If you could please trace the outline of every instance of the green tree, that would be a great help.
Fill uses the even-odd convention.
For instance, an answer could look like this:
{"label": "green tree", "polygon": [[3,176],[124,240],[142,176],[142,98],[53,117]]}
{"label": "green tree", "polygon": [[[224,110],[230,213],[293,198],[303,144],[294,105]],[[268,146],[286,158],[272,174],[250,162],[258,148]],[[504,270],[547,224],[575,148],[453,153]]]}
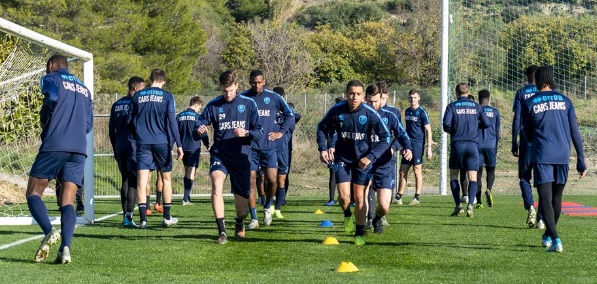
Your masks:
{"label": "green tree", "polygon": [[226,4],[230,11],[231,15],[235,18],[237,22],[246,22],[255,18],[260,18],[264,19],[268,18],[269,8],[265,0],[227,0]]}

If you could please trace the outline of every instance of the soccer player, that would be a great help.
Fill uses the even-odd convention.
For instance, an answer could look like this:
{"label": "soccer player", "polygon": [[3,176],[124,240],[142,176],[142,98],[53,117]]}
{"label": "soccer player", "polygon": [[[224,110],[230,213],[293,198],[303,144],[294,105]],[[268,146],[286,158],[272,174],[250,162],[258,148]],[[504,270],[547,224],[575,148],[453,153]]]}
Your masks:
{"label": "soccer player", "polygon": [[[251,88],[239,94],[248,97],[254,100],[257,105],[263,129],[263,139],[252,141],[251,172],[251,190],[250,207],[252,220],[249,228],[256,227],[254,224],[256,219],[255,209],[257,200],[256,187],[257,172],[260,168],[264,170],[265,180],[265,190],[266,200],[264,204],[264,224],[267,226],[271,225],[272,219],[272,201],[276,192],[278,164],[277,163],[276,140],[281,139],[288,130],[294,121],[293,111],[286,103],[279,94],[265,88],[266,81],[261,70],[254,70],[250,72],[249,81]],[[279,131],[274,131],[274,125],[277,123],[275,117],[278,112],[282,112],[283,125],[280,125]],[[285,188],[278,188],[283,192]]]}
{"label": "soccer player", "polygon": [[113,150],[114,156],[121,174],[122,183],[121,184],[121,203],[124,214],[122,226],[127,227],[137,227],[133,220],[133,213],[136,201],[137,176],[136,173],[136,150],[135,140],[129,127],[132,109],[133,109],[133,94],[145,88],[145,83],[142,78],[134,76],[129,79],[128,84],[128,95],[116,101],[112,106],[109,123],[109,135]]}
{"label": "soccer player", "polygon": [[[524,209],[528,211],[526,225],[530,228],[537,227],[543,229],[544,223],[541,219],[541,214],[537,215],[534,205],[532,190],[530,183],[532,176],[532,166],[530,162],[531,158],[530,154],[532,150],[531,144],[529,139],[527,139],[521,118],[521,108],[525,101],[533,97],[537,91],[537,87],[535,84],[535,72],[540,67],[533,65],[526,68],[527,85],[519,89],[514,96],[513,109],[514,115],[512,125],[512,146],[511,151],[514,157],[518,157],[518,171],[519,183],[522,195]],[[520,137],[519,143],[516,142],[519,135]],[[540,221],[536,222],[538,218]]]}
{"label": "soccer player", "polygon": [[172,161],[171,144],[168,133],[170,132],[177,146],[177,160],[183,158],[183,151],[175,116],[175,104],[173,95],[161,88],[166,84],[166,72],[159,69],[153,69],[150,76],[151,86],[135,93],[133,105],[133,121],[136,137],[138,176],[138,198],[140,217],[140,228],[147,228],[146,210],[148,206],[146,198],[147,186],[150,170],[155,167],[163,182],[163,217],[162,226],[168,226],[175,225],[179,220],[171,215],[172,188],[171,181]]}
{"label": "soccer player", "polygon": [[295,126],[291,128],[290,129],[288,141],[288,154],[289,152],[288,162],[289,168],[287,176],[286,174],[285,190],[286,188],[284,200],[282,205],[287,205],[287,201],[286,197],[288,193],[289,183],[289,177],[290,169],[292,165],[293,140],[293,134],[295,130],[296,126],[296,125],[300,120],[302,116],[301,115],[301,114],[296,111],[295,112],[295,107],[293,103],[288,103],[289,107],[290,106],[293,111],[295,119]]}
{"label": "soccer player", "polygon": [[500,117],[499,110],[489,105],[490,97],[490,92],[484,89],[478,92],[479,102],[490,121],[489,127],[485,129],[479,129],[478,134],[479,165],[478,174],[478,190],[476,196],[477,203],[476,208],[483,208],[481,196],[483,187],[482,184],[483,168],[484,164],[487,174],[486,181],[487,185],[487,189],[485,192],[488,207],[493,207],[493,197],[491,191],[492,190],[495,178],[495,170],[497,163],[497,152],[500,135]]}
{"label": "soccer player", "polygon": [[[411,106],[405,110],[404,115],[406,126],[406,132],[411,141],[413,156],[412,160],[402,159],[400,168],[399,189],[396,197],[398,204],[402,204],[402,195],[407,183],[408,172],[412,164],[415,178],[415,194],[413,199],[408,205],[417,205],[420,201],[420,197],[423,181],[422,173],[423,153],[426,153],[427,159],[431,161],[432,155],[432,150],[431,148],[433,144],[431,127],[427,112],[423,107],[419,105],[420,97],[418,90],[414,89],[409,91],[408,98]],[[425,145],[425,137],[427,141],[427,145]]]}
{"label": "soccer player", "polygon": [[[43,77],[41,89],[44,97],[40,115],[40,122],[43,128],[41,135],[42,143],[37,156],[31,168],[26,192],[27,204],[32,216],[42,229],[45,235],[35,255],[35,262],[42,262],[48,257],[51,246],[56,243],[62,237],[61,244],[55,262],[63,264],[70,263],[72,259],[70,252],[76,221],[74,202],[77,187],[82,185],[87,143],[86,136],[93,128],[93,119],[91,93],[83,83],[68,71],[68,62],[66,57],[61,55],[54,55],[48,59],[47,66],[48,74]],[[61,216],[61,229],[60,233],[52,227],[45,205],[41,198],[46,187],[51,179],[59,179],[62,184],[61,204],[60,208]]]}
{"label": "soccer player", "polygon": [[[326,114],[318,125],[317,130],[317,141],[321,161],[326,164],[330,161],[334,161],[335,167],[337,167],[336,178],[339,194],[339,202],[344,213],[344,224],[345,232],[350,233],[355,229],[350,204],[351,188],[354,193],[356,222],[355,245],[364,245],[364,228],[366,221],[367,208],[366,201],[366,188],[372,175],[372,164],[388,149],[390,142],[390,133],[377,111],[363,102],[365,96],[363,84],[357,80],[352,80],[347,84],[346,93],[347,100],[333,106]],[[327,140],[332,138],[334,132],[337,136],[334,153],[328,152]],[[379,142],[373,144],[370,138],[375,134],[379,137]]]}
{"label": "soccer player", "polygon": [[553,70],[551,66],[542,66],[535,71],[535,80],[538,91],[533,97],[523,102],[521,112],[526,138],[534,146],[530,148],[534,179],[534,185],[537,189],[539,194],[539,204],[546,226],[545,232],[542,236],[542,245],[547,248],[546,252],[563,252],[563,246],[557,230],[557,224],[561,213],[562,197],[569,170],[570,144],[571,139],[576,151],[576,169],[582,179],[587,173],[582,142],[572,101],[564,95],[554,90],[555,86]]}
{"label": "soccer player", "polygon": [[213,144],[210,150],[210,177],[212,181],[212,192],[211,199],[219,236],[217,240],[218,245],[227,243],[227,235],[224,220],[224,202],[222,194],[224,182],[230,173],[231,191],[234,195],[236,212],[235,235],[236,239],[243,239],[245,235],[244,220],[248,214],[247,209],[249,205],[248,200],[250,193],[250,159],[252,142],[262,139],[263,133],[256,103],[251,99],[237,94],[238,86],[238,79],[236,73],[232,71],[226,71],[219,76],[220,87],[222,94],[209,102],[205,108],[196,124],[195,130],[200,136],[207,132],[207,126],[212,125],[214,129]]}
{"label": "soccer player", "polygon": [[451,216],[457,216],[465,212],[461,206],[460,191],[458,179],[461,168],[466,171],[469,182],[468,187],[468,194],[469,198],[466,213],[466,217],[473,217],[473,204],[477,189],[478,154],[477,137],[479,128],[483,129],[488,127],[490,122],[480,105],[475,102],[468,99],[469,91],[468,85],[464,83],[458,83],[455,89],[458,99],[448,105],[444,114],[443,123],[443,130],[451,135],[450,149],[451,148],[449,161],[450,175],[450,185],[455,204],[455,208]]}
{"label": "soccer player", "polygon": [[[329,178],[328,185],[329,197],[329,201],[324,205],[329,206],[333,206],[337,204],[335,200],[335,194],[337,185],[336,182],[336,168],[333,162],[333,160],[329,160],[329,162],[327,166],[329,170]],[[339,97],[335,98],[335,100],[336,105],[337,104],[343,101],[345,101],[345,97]],[[335,148],[329,148],[328,151],[331,155],[332,157],[335,150]]]}
{"label": "soccer player", "polygon": [[204,103],[198,95],[191,98],[188,109],[182,112],[177,115],[178,127],[182,142],[182,146],[185,151],[183,158],[183,162],[185,169],[185,174],[183,182],[184,192],[182,205],[192,205],[190,198],[190,195],[194,180],[195,172],[200,160],[201,146],[199,139],[203,142],[204,146],[209,150],[209,140],[206,132],[202,136],[198,136],[194,129],[196,122],[200,115],[200,111]]}
{"label": "soccer player", "polygon": [[[402,155],[406,161],[413,159],[411,144],[409,137],[394,113],[381,108],[381,93],[379,87],[375,84],[367,87],[366,92],[367,103],[378,112],[383,122],[388,128],[392,136],[394,137],[390,147],[373,163],[372,170],[372,180],[370,190],[376,191],[378,204],[377,208],[371,221],[371,224],[374,229],[374,233],[383,233],[383,228],[381,220],[389,211],[390,204],[392,200],[392,188],[395,183],[394,175],[392,172],[392,159],[394,152],[402,148]],[[379,138],[375,133],[371,138],[374,145],[379,142]],[[370,210],[375,207],[373,202],[369,209]],[[394,143],[396,141],[399,145]]]}

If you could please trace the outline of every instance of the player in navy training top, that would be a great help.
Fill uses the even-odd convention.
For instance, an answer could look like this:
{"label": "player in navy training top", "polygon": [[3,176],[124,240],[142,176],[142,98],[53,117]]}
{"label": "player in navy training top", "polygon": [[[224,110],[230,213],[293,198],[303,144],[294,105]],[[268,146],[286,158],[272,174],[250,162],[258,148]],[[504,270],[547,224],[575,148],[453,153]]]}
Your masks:
{"label": "player in navy training top", "polygon": [[138,192],[140,219],[139,227],[143,228],[147,227],[146,210],[148,206],[146,198],[147,187],[150,170],[155,167],[162,179],[163,185],[163,205],[164,212],[162,225],[167,226],[176,224],[178,219],[170,216],[170,210],[172,198],[172,187],[171,180],[172,162],[171,145],[169,132],[177,145],[177,159],[183,158],[183,151],[175,116],[175,104],[173,95],[161,88],[166,84],[166,73],[159,69],[153,69],[150,76],[151,86],[134,94],[132,121],[135,129],[137,151],[138,183]]}
{"label": "player in navy training top", "polygon": [[479,129],[478,134],[479,165],[478,174],[478,188],[476,196],[477,202],[476,208],[482,208],[482,201],[481,197],[483,188],[482,183],[483,168],[484,164],[487,172],[487,189],[485,193],[487,200],[487,205],[492,208],[493,204],[493,197],[491,193],[495,178],[495,168],[497,164],[497,152],[500,135],[500,117],[499,110],[489,105],[490,97],[490,92],[487,90],[482,90],[478,92],[478,98],[484,112],[490,120],[490,124],[488,128],[484,129]]}
{"label": "player in navy training top", "polygon": [[461,169],[466,171],[469,182],[468,190],[469,196],[468,204],[466,214],[467,217],[473,217],[473,204],[477,189],[477,172],[479,163],[477,141],[478,129],[483,129],[488,127],[490,122],[487,116],[483,111],[481,106],[475,102],[468,99],[469,91],[468,85],[464,83],[459,83],[456,87],[456,93],[458,96],[458,100],[453,102],[448,105],[444,114],[443,123],[443,130],[450,134],[451,141],[450,146],[451,147],[449,163],[450,173],[450,185],[455,204],[455,209],[451,215],[456,216],[464,212],[461,206],[459,182],[458,183],[459,173]]}
{"label": "player in navy training top", "polygon": [[[93,129],[92,95],[85,85],[76,77],[68,72],[68,63],[67,58],[61,55],[54,55],[48,59],[47,68],[48,74],[43,78],[41,90],[44,97],[40,117],[43,130],[41,134],[42,144],[30,171],[26,195],[28,206],[32,216],[46,235],[35,255],[35,262],[45,261],[49,253],[50,247],[62,237],[62,241],[55,261],[62,264],[71,262],[70,249],[76,222],[76,213],[73,205],[78,186],[82,185],[87,143],[86,135]],[[41,197],[50,180],[57,179],[62,182],[61,211],[61,233],[54,229],[48,216],[47,209]]]}
{"label": "player in navy training top", "polygon": [[[432,144],[433,146],[432,133],[429,118],[427,112],[423,107],[419,105],[420,95],[418,90],[414,89],[409,91],[408,98],[411,106],[404,111],[404,117],[406,125],[406,131],[411,141],[413,157],[410,161],[402,158],[399,175],[400,175],[399,181],[398,192],[395,197],[397,204],[402,204],[402,195],[406,187],[408,172],[412,164],[415,178],[415,195],[413,199],[409,204],[414,205],[419,204],[421,191],[423,182],[422,172],[423,154],[425,152],[429,161],[432,157]],[[424,144],[426,139],[427,145]]]}
{"label": "player in navy training top", "polygon": [[[329,110],[318,125],[317,130],[317,141],[321,161],[326,164],[333,160],[337,168],[336,175],[340,203],[345,217],[344,224],[345,230],[348,234],[354,230],[353,217],[349,207],[350,201],[351,187],[354,193],[356,221],[355,244],[360,245],[365,244],[363,237],[366,220],[367,208],[365,195],[367,186],[371,177],[373,164],[389,147],[391,137],[388,129],[381,119],[377,111],[363,102],[365,94],[363,84],[357,80],[353,80],[347,83],[346,95],[347,101],[336,104]],[[329,152],[327,143],[329,139],[333,137],[334,133],[338,136],[335,145],[335,152]],[[374,145],[370,138],[374,133],[378,135],[380,141]]]}
{"label": "player in navy training top", "polygon": [[[266,199],[264,206],[264,225],[269,226],[272,221],[272,201],[276,191],[278,166],[277,165],[276,139],[281,139],[288,130],[294,121],[293,111],[286,103],[279,94],[264,88],[266,82],[263,73],[259,70],[254,70],[250,72],[249,81],[251,88],[239,94],[253,99],[257,105],[263,129],[264,138],[259,141],[252,142],[251,171],[251,196],[250,201],[252,220],[254,220],[254,209],[256,205],[257,197],[256,183],[257,173],[260,169],[264,171],[267,184],[265,189]],[[280,127],[279,131],[274,131],[274,126],[276,123],[275,117],[278,112],[282,112],[283,123]]]}
{"label": "player in navy training top", "polygon": [[222,194],[224,183],[229,172],[230,175],[231,190],[234,195],[236,212],[235,237],[241,239],[245,237],[244,219],[248,216],[247,209],[249,205],[248,200],[250,193],[250,164],[251,144],[265,138],[263,133],[256,103],[250,98],[237,94],[238,86],[238,79],[236,73],[232,71],[226,71],[219,76],[220,87],[222,94],[209,102],[198,120],[195,128],[199,135],[206,133],[209,125],[213,126],[214,131],[213,138],[213,144],[210,150],[210,175],[212,182],[212,205],[219,233],[218,244],[224,244],[228,241],[224,221],[224,202]]}
{"label": "player in navy training top", "polygon": [[[284,218],[281,212],[281,206],[283,205],[286,194],[286,180],[290,167],[290,153],[289,144],[292,137],[292,131],[294,131],[295,125],[295,119],[292,117],[289,127],[280,139],[276,140],[277,163],[278,167],[277,176],[277,183],[275,211],[273,213],[273,217],[280,219]],[[285,121],[284,114],[280,111],[278,111],[275,117],[275,122],[273,132],[279,132]],[[284,89],[281,87],[276,87],[272,90],[283,98],[284,94]]]}
{"label": "player in navy training top", "polygon": [[295,126],[290,128],[290,130],[288,140],[288,162],[289,168],[288,172],[286,176],[285,189],[286,189],[285,194],[286,194],[284,198],[283,205],[287,205],[287,202],[286,197],[288,193],[289,183],[289,176],[290,170],[292,167],[292,163],[293,141],[293,135],[296,128],[296,124],[300,121],[301,117],[302,117],[300,113],[295,110],[295,108],[294,104],[290,103],[287,104],[290,106],[293,111],[295,119]]}
{"label": "player in navy training top", "polygon": [[[528,84],[518,90],[514,96],[513,107],[514,115],[512,125],[512,154],[518,158],[518,174],[524,208],[528,211],[526,225],[531,228],[536,226],[543,228],[545,223],[541,220],[541,214],[536,213],[530,181],[532,177],[532,166],[530,162],[531,158],[530,154],[532,146],[526,137],[521,118],[521,114],[522,106],[525,101],[533,97],[537,91],[537,87],[535,84],[535,73],[538,68],[535,64],[526,68],[526,76]],[[520,142],[517,143],[518,136],[520,136]]]}
{"label": "player in navy training top", "polygon": [[[381,220],[389,211],[390,204],[392,200],[392,188],[395,183],[394,175],[392,172],[392,159],[394,156],[394,152],[400,150],[391,145],[373,164],[372,175],[372,179],[369,190],[377,193],[378,206],[375,210],[375,201],[369,203],[369,217],[375,233],[383,233],[383,229]],[[388,128],[394,140],[398,142],[402,149],[401,153],[407,161],[412,159],[411,142],[405,130],[395,114],[385,109],[381,108],[381,95],[380,88],[375,84],[367,86],[366,93],[367,103],[377,111],[382,119],[382,121]],[[379,137],[375,133],[370,138],[375,145],[379,141]],[[371,213],[372,209],[375,212]]]}
{"label": "player in navy training top", "polygon": [[145,83],[142,78],[136,76],[129,78],[128,85],[128,95],[118,100],[112,105],[109,123],[109,135],[113,150],[114,156],[121,174],[122,183],[121,184],[121,206],[124,213],[122,226],[127,227],[137,227],[133,220],[133,213],[136,201],[137,176],[136,159],[136,150],[135,140],[129,127],[130,123],[131,114],[133,107],[133,96],[135,92],[145,88]]}
{"label": "player in navy training top", "polygon": [[553,70],[551,66],[542,66],[535,71],[535,81],[537,85],[538,91],[533,97],[525,101],[521,107],[521,116],[526,136],[533,146],[531,150],[531,163],[533,164],[534,184],[539,194],[540,204],[540,210],[543,214],[546,230],[542,237],[542,245],[547,248],[546,252],[563,252],[563,246],[557,231],[557,224],[561,213],[562,197],[569,170],[570,146],[571,140],[576,152],[576,169],[582,179],[587,173],[581,136],[579,130],[573,103],[568,97],[554,90],[555,86]]}
{"label": "player in navy training top", "polygon": [[183,158],[183,162],[185,169],[185,174],[183,182],[184,190],[183,201],[182,205],[192,205],[190,199],[190,195],[194,180],[196,169],[199,163],[201,150],[201,145],[199,141],[203,142],[204,146],[209,150],[209,139],[207,133],[200,136],[194,130],[195,125],[200,115],[200,112],[203,102],[199,96],[195,96],[191,98],[188,109],[182,112],[177,115],[178,128],[181,138],[182,146],[185,152]]}

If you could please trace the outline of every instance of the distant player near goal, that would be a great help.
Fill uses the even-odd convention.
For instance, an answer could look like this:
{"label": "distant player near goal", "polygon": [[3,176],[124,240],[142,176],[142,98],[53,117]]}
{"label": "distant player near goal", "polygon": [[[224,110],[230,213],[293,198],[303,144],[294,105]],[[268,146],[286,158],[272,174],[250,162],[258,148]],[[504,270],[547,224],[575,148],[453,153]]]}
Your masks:
{"label": "distant player near goal", "polygon": [[[50,246],[54,244],[62,237],[62,241],[55,262],[63,264],[71,262],[70,250],[76,222],[76,212],[73,204],[78,186],[82,186],[83,172],[85,163],[87,142],[86,137],[93,127],[93,119],[91,93],[83,83],[76,77],[68,72],[68,59],[61,55],[53,55],[48,61],[47,66],[48,74],[43,79],[41,88],[44,100],[40,114],[42,129],[41,137],[42,141],[38,154],[31,168],[26,195],[29,209],[33,217],[46,235],[35,255],[35,261],[40,262],[46,259],[50,250]],[[58,178],[62,184],[61,208],[61,234],[53,228],[49,219],[46,207],[41,198],[50,180]]]}

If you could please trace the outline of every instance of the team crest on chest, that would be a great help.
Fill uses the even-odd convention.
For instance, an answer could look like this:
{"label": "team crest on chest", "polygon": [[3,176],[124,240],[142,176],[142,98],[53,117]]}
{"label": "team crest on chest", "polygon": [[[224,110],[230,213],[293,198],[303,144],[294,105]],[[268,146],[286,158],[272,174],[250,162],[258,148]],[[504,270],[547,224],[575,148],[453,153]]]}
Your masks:
{"label": "team crest on chest", "polygon": [[386,124],[387,126],[388,122],[388,118],[385,117],[383,118],[382,119],[385,125]]}
{"label": "team crest on chest", "polygon": [[245,110],[245,105],[238,105],[238,106],[237,108],[240,113],[243,113]]}
{"label": "team crest on chest", "polygon": [[218,113],[224,113],[224,109],[220,107],[219,109],[218,107]]}
{"label": "team crest on chest", "polygon": [[359,122],[362,126],[363,125],[367,122],[367,117],[365,115],[361,115],[359,118]]}
{"label": "team crest on chest", "polygon": [[268,97],[264,97],[263,101],[264,101],[265,104],[269,104],[270,102],[270,98]]}

